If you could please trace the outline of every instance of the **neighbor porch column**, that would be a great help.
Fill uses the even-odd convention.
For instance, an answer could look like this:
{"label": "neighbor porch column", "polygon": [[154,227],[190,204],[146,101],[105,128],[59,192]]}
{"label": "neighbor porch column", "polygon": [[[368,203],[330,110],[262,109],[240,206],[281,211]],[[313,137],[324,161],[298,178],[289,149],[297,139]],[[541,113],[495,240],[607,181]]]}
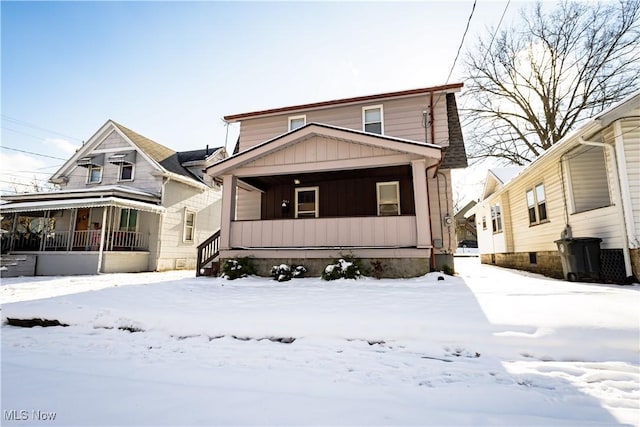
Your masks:
{"label": "neighbor porch column", "polygon": [[106,231],[106,227],[105,227],[107,219],[107,209],[106,205],[103,209],[103,214],[101,227],[100,242],[98,259],[97,270],[97,274],[101,273],[104,251],[105,235]]}
{"label": "neighbor porch column", "polygon": [[432,246],[431,241],[431,233],[428,208],[428,198],[429,196],[427,187],[426,166],[426,159],[418,159],[411,162],[412,166],[413,184],[415,207],[417,234],[417,248],[429,248]]}
{"label": "neighbor porch column", "polygon": [[236,199],[236,192],[237,178],[232,175],[224,175],[223,178],[222,203],[221,228],[220,241],[220,249],[230,249],[231,245],[230,246],[231,239],[230,234],[231,222],[235,219]]}

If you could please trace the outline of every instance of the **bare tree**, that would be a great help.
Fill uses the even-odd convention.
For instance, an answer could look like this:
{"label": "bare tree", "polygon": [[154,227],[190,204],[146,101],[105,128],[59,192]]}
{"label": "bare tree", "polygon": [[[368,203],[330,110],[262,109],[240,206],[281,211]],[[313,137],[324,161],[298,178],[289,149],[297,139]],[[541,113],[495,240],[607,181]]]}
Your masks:
{"label": "bare tree", "polygon": [[498,158],[507,163],[522,165],[531,161],[548,149],[584,120],[640,88],[640,0],[621,0],[603,4],[588,2],[560,2],[549,12],[540,2],[521,11],[520,20],[513,26],[495,34],[492,28],[465,57],[466,73],[466,107],[463,112],[470,159]]}

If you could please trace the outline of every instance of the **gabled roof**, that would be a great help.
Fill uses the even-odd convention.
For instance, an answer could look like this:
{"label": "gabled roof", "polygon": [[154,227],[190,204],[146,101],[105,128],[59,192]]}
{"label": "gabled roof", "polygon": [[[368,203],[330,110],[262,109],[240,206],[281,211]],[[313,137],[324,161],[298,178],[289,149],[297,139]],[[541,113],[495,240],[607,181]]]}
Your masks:
{"label": "gabled roof", "polygon": [[483,190],[482,199],[485,199],[501,188],[521,172],[525,168],[522,166],[508,166],[510,167],[494,168],[488,170]]}
{"label": "gabled roof", "polygon": [[309,123],[293,131],[278,136],[225,159],[207,168],[206,172],[212,176],[219,176],[261,157],[288,146],[296,143],[314,135],[330,137],[378,147],[432,158],[440,160],[442,155],[442,147],[394,137],[369,133],[325,124]]}
{"label": "gabled roof", "polygon": [[340,105],[358,103],[368,101],[380,100],[392,98],[399,98],[436,92],[457,91],[463,87],[462,83],[451,84],[385,93],[326,101],[264,110],[225,116],[224,120],[228,122],[235,122],[239,120],[244,119],[296,111],[301,110],[315,109]]}

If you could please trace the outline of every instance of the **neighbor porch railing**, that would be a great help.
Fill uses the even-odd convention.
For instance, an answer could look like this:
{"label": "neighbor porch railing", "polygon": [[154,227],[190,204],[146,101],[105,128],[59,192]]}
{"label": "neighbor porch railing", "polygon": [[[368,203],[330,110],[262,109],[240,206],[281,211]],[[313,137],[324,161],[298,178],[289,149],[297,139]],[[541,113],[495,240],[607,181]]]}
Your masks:
{"label": "neighbor porch railing", "polygon": [[[73,232],[65,231],[57,231],[49,233],[44,236],[44,245],[43,250],[54,250],[97,251],[100,249],[101,230],[86,230]],[[116,231],[105,234],[105,239],[104,250],[109,251],[123,251],[144,250],[148,250],[148,234],[140,232]]]}

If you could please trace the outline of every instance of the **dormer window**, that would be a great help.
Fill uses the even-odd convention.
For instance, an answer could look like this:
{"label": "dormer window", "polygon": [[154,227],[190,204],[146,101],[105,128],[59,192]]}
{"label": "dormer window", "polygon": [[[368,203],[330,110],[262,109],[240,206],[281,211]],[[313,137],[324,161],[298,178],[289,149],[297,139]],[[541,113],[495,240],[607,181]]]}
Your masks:
{"label": "dormer window", "polygon": [[288,131],[292,131],[304,126],[306,123],[306,115],[302,115],[298,116],[292,116],[288,118]]}
{"label": "dormer window", "polygon": [[124,164],[124,163],[120,165],[119,176],[119,180],[122,181],[132,181],[134,176],[133,173],[134,165],[130,164]]}
{"label": "dormer window", "polygon": [[383,105],[376,105],[374,106],[363,107],[362,112],[363,127],[363,131],[370,133],[380,134],[384,134],[383,119]]}

